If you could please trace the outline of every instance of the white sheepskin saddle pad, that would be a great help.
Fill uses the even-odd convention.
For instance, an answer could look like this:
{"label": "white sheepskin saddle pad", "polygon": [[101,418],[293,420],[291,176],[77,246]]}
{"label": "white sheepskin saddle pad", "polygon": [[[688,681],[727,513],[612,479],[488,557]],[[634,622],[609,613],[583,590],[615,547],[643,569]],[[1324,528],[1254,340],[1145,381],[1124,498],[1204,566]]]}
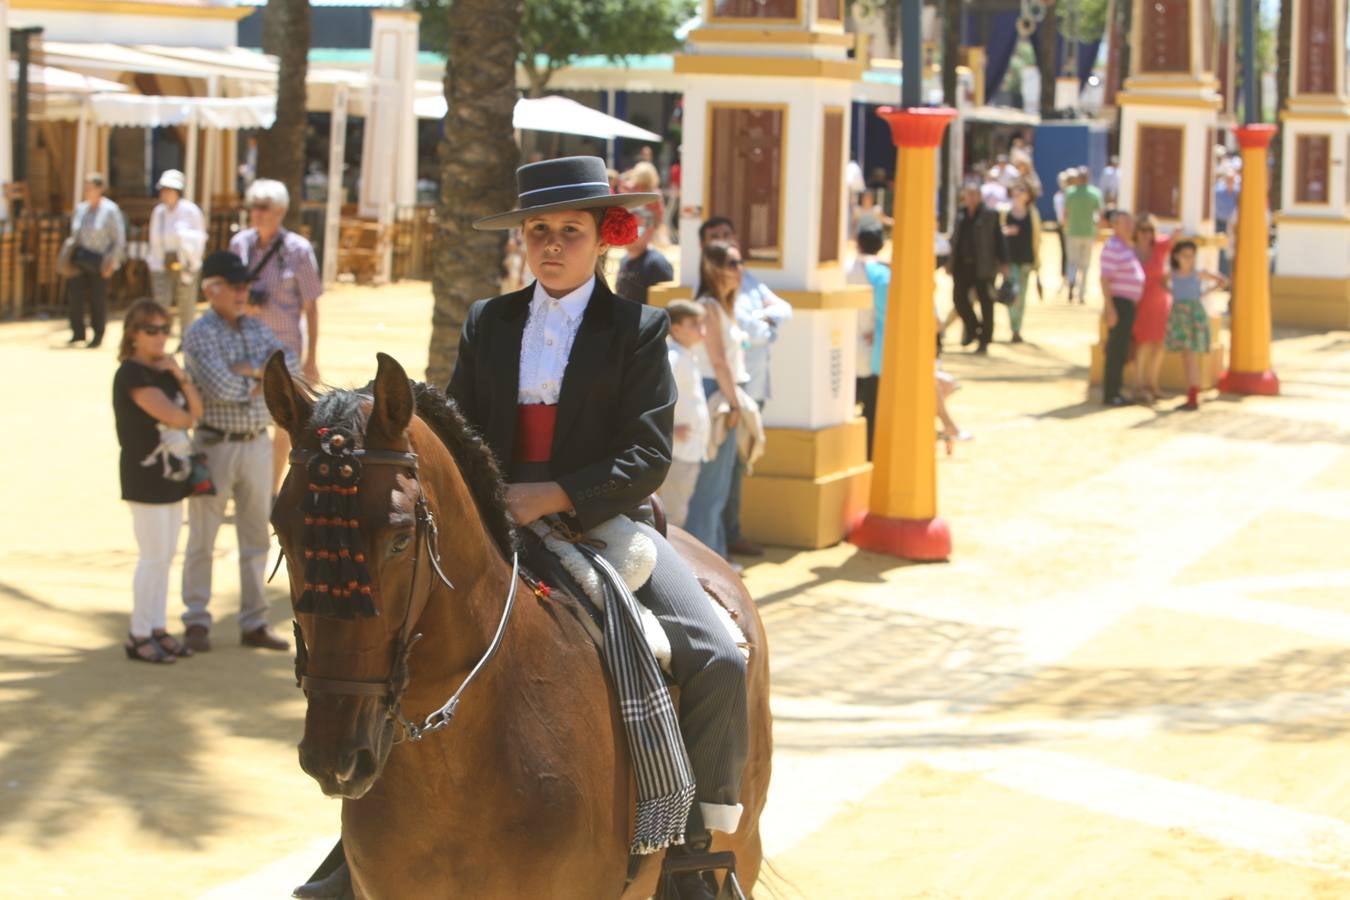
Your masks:
{"label": "white sheepskin saddle pad", "polygon": [[[636,523],[624,516],[617,516],[591,529],[584,537],[624,580],[630,591],[636,591],[648,582],[655,567],[657,554],[654,540]],[[599,610],[605,611],[604,592],[600,577],[584,555],[571,544],[555,535],[547,522],[540,520],[530,526]],[[639,602],[646,640],[663,671],[670,675],[671,647],[668,638],[655,615]],[[731,638],[748,660],[749,642],[728,611],[705,591],[705,597]],[[602,641],[600,630],[588,616],[581,616],[582,620],[598,644]]]}

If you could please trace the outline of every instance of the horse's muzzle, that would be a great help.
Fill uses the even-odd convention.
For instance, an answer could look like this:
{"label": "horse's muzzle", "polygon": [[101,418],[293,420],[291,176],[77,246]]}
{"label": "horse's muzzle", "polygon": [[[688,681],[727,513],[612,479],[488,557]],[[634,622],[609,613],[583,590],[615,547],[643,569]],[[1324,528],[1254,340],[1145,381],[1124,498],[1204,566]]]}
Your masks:
{"label": "horse's muzzle", "polygon": [[[392,742],[392,728],[387,727],[387,720],[374,704],[360,703],[354,704],[360,712],[351,709],[352,704],[324,702],[329,698],[311,698],[304,737],[299,746],[299,761],[302,769],[316,780],[326,795],[355,800],[365,795],[379,777]],[[333,715],[345,706],[348,716]]]}

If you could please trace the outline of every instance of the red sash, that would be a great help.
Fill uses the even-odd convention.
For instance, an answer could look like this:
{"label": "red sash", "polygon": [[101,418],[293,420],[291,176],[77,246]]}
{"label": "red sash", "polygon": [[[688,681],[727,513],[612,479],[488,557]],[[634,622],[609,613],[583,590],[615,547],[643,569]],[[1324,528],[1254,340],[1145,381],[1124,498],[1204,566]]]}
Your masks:
{"label": "red sash", "polygon": [[517,406],[517,422],[514,461],[518,463],[548,463],[551,458],[551,450],[557,415],[557,405],[531,404]]}

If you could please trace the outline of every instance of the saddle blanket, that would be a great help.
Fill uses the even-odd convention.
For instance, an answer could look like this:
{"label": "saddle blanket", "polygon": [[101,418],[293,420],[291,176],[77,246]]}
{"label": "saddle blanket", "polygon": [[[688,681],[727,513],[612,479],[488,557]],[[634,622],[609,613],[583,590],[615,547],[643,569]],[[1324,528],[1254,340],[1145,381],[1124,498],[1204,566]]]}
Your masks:
{"label": "saddle blanket", "polygon": [[[617,571],[631,592],[641,588],[651,577],[656,561],[656,548],[653,540],[626,516],[617,516],[597,526],[585,535],[585,539]],[[597,610],[605,610],[605,597],[600,575],[577,547],[556,535],[548,523],[541,520],[529,526],[573,579]],[[665,674],[671,675],[671,645],[655,614],[639,604],[644,637]],[[705,590],[705,596],[728,635],[748,660],[750,652],[749,642],[726,608]],[[603,640],[600,626],[587,615],[580,619],[596,642]]]}

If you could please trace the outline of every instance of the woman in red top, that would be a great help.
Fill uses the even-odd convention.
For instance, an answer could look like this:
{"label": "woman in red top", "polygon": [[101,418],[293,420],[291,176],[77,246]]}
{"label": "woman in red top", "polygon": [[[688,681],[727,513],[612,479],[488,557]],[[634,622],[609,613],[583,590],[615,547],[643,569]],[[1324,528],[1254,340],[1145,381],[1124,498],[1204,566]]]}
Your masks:
{"label": "woman in red top", "polygon": [[1144,292],[1138,304],[1132,335],[1136,346],[1135,363],[1135,389],[1137,401],[1156,402],[1160,396],[1159,377],[1165,349],[1164,340],[1172,301],[1167,286],[1172,236],[1158,236],[1155,224],[1150,216],[1142,216],[1136,227],[1134,239],[1135,250],[1144,268],[1145,282]]}

